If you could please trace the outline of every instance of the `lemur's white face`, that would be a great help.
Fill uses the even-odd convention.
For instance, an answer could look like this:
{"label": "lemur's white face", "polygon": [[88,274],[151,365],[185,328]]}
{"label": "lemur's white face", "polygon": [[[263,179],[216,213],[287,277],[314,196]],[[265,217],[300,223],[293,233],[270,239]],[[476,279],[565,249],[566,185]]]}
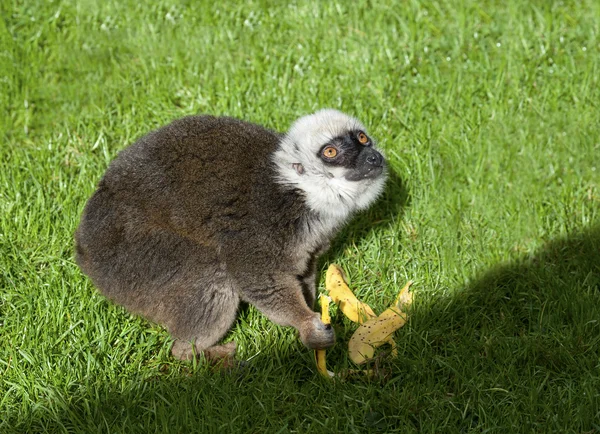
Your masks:
{"label": "lemur's white face", "polygon": [[375,149],[372,139],[368,136],[363,125],[359,121],[336,110],[326,109],[298,119],[292,126],[280,144],[273,157],[279,172],[278,182],[300,189],[304,191],[309,208],[323,217],[336,221],[344,221],[352,212],[368,207],[379,195],[383,189],[386,176],[385,161],[381,153]]}

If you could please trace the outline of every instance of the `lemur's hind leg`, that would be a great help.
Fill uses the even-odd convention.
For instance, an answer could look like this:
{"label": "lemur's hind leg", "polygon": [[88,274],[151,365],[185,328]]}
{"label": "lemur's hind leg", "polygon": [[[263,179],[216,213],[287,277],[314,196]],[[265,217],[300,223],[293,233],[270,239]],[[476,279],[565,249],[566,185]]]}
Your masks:
{"label": "lemur's hind leg", "polygon": [[186,306],[182,306],[177,315],[177,319],[169,328],[175,340],[171,351],[174,357],[183,360],[191,360],[196,356],[202,355],[211,363],[217,363],[226,359],[232,359],[235,354],[236,348],[235,341],[222,345],[218,344],[232,326],[236,318],[239,302],[239,297],[228,284],[222,284],[218,288],[214,287],[207,291],[198,292],[196,300],[190,300]]}

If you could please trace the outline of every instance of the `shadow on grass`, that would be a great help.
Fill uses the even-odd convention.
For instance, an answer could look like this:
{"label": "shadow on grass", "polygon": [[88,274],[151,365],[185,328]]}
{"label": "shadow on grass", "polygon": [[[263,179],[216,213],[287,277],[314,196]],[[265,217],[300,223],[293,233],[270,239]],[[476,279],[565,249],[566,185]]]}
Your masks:
{"label": "shadow on grass", "polygon": [[[600,226],[549,242],[541,250],[530,256],[524,257],[513,263],[498,266],[486,272],[463,290],[453,294],[446,303],[437,303],[420,314],[425,322],[446,322],[440,330],[447,336],[457,333],[467,333],[486,341],[483,347],[487,358],[494,352],[494,335],[510,340],[526,340],[531,350],[529,362],[552,369],[565,369],[576,356],[600,351],[600,333]],[[556,347],[552,346],[548,338],[555,340]],[[545,350],[546,344],[553,348]],[[560,339],[564,345],[558,345]]]}
{"label": "shadow on grass", "polygon": [[[363,377],[330,383],[317,377],[311,355],[298,343],[265,351],[249,362],[249,367],[233,374],[216,373],[205,367],[187,368],[169,360],[157,365],[153,376],[107,380],[97,378],[87,387],[50,386],[26,419],[11,413],[0,426],[7,432],[7,422],[18,432],[373,432],[459,432],[491,430],[497,432],[600,432],[600,309],[600,228],[593,228],[551,242],[534,254],[494,268],[455,293],[435,299],[432,305],[415,307],[409,325],[397,333],[399,357],[385,362],[386,375],[369,379]],[[345,366],[345,350],[339,346],[331,353],[330,368],[338,370]],[[403,190],[392,190],[391,194],[401,195]],[[387,204],[377,211],[385,214]]]}
{"label": "shadow on grass", "polygon": [[[415,414],[449,406],[455,408],[452,426],[465,430],[501,427],[506,432],[600,432],[600,280],[600,226],[551,241],[534,254],[489,270],[461,290],[435,300],[432,305],[416,307],[411,320],[411,330],[398,342],[405,351],[398,360],[399,374],[403,381],[427,384],[422,393],[434,392],[435,399],[415,399]],[[422,420],[414,418],[415,426],[419,427]]]}

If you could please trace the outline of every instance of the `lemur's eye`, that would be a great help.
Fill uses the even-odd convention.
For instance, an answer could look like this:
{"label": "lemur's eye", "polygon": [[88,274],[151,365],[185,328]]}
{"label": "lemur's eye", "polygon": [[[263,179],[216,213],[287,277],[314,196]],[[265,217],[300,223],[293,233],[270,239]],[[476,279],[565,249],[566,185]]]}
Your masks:
{"label": "lemur's eye", "polygon": [[366,144],[368,141],[369,140],[367,136],[364,132],[362,132],[362,131],[358,133],[357,137],[360,143],[362,144]]}
{"label": "lemur's eye", "polygon": [[329,146],[324,149],[322,153],[325,157],[330,158],[334,158],[337,154],[337,149],[333,147]]}

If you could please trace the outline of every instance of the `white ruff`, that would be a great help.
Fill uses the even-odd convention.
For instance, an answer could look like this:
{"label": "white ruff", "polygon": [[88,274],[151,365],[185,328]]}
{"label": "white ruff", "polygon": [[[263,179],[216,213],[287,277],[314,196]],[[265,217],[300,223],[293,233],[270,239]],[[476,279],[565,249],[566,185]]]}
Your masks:
{"label": "white ruff", "polygon": [[[312,227],[312,231],[328,234],[347,220],[355,211],[367,208],[382,192],[386,178],[384,174],[375,179],[367,179],[359,181],[350,181],[344,178],[347,169],[340,167],[328,167],[318,157],[319,150],[329,141],[350,131],[357,130],[365,131],[364,126],[357,120],[334,109],[325,109],[298,119],[292,126],[281,142],[278,149],[273,155],[273,160],[278,169],[278,183],[302,190],[305,194],[307,205],[320,219],[319,227]],[[305,171],[299,174],[293,165],[300,163]]]}

